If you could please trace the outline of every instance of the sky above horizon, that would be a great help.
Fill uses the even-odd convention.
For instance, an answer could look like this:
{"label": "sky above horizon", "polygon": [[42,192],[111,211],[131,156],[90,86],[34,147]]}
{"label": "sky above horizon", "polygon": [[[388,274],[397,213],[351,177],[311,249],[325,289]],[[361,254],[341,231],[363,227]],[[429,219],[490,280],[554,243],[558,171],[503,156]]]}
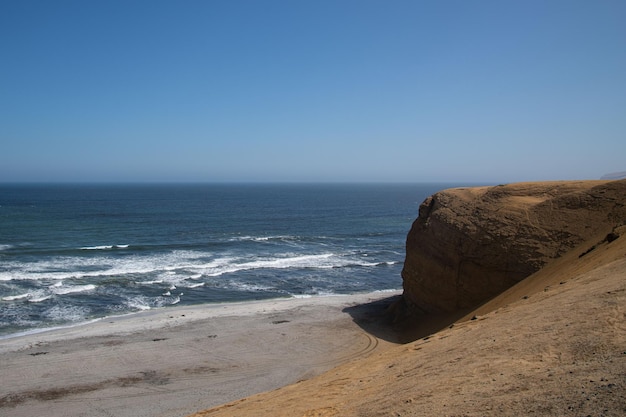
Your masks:
{"label": "sky above horizon", "polygon": [[596,179],[605,174],[626,169],[626,1],[368,1],[241,1],[62,1],[3,0],[0,7],[0,182],[432,182],[500,182],[581,179]]}

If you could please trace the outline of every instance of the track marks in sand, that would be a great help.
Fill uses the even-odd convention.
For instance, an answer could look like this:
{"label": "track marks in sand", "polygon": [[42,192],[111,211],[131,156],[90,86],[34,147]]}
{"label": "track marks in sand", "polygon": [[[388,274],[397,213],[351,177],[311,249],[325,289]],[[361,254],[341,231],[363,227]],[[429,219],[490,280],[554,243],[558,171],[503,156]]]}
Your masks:
{"label": "track marks in sand", "polygon": [[334,358],[334,359],[322,362],[325,365],[333,365],[346,362],[353,359],[357,358],[362,357],[374,351],[379,345],[379,339],[367,333],[363,333],[359,335],[361,340],[363,340],[362,347],[360,350],[353,351],[348,354]]}

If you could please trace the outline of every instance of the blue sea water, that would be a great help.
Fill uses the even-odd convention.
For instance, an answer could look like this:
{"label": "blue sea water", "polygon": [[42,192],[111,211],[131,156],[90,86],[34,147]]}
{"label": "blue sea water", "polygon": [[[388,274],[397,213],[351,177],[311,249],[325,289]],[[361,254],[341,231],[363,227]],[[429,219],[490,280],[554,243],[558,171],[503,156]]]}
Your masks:
{"label": "blue sea water", "polygon": [[400,288],[406,235],[424,197],[450,185],[439,184],[315,185],[204,184],[200,185],[0,185],[0,336],[50,327],[74,324],[97,318],[149,309],[180,305],[353,293]]}

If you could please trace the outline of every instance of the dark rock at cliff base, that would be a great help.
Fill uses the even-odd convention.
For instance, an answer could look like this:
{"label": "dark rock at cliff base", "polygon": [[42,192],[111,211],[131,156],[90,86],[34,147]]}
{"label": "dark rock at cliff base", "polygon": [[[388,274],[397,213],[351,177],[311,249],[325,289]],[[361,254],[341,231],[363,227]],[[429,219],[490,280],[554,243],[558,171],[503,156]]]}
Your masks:
{"label": "dark rock at cliff base", "polygon": [[413,312],[449,312],[474,307],[486,301],[538,270],[547,263],[593,238],[603,239],[617,227],[626,223],[626,180],[614,181],[577,181],[522,183],[485,187],[448,189],[435,194],[421,204],[418,217],[407,236],[405,264],[402,273],[405,305]]}

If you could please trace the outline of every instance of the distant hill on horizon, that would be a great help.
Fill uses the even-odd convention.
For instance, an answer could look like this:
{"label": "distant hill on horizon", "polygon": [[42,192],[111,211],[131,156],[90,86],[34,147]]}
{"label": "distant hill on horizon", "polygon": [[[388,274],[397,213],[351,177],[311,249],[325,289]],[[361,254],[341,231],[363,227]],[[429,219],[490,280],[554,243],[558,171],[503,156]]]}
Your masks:
{"label": "distant hill on horizon", "polygon": [[608,180],[625,179],[626,177],[626,171],[621,171],[623,172],[617,172],[606,174],[601,177],[602,180]]}

